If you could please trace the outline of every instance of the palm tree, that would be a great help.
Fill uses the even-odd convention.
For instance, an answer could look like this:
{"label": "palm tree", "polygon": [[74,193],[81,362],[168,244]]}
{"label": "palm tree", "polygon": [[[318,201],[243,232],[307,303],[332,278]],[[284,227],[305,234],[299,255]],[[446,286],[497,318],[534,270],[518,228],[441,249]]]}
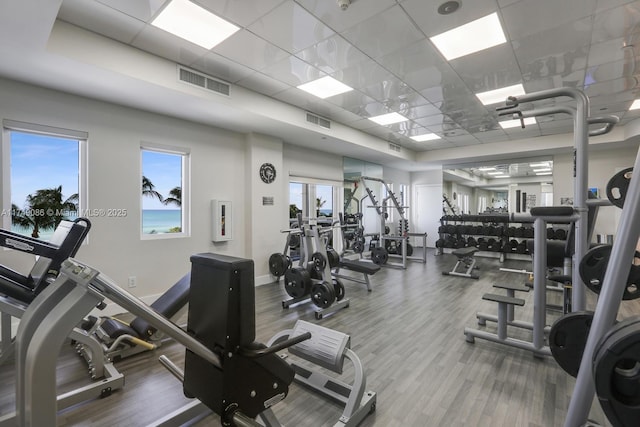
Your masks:
{"label": "palm tree", "polygon": [[26,228],[33,228],[32,237],[39,238],[39,234],[40,230],[55,229],[63,219],[67,218],[67,213],[73,212],[77,211],[79,196],[77,193],[64,200],[63,201],[62,185],[55,188],[43,189],[38,190],[34,193],[27,196],[25,209],[21,210],[17,205],[12,204],[12,224]]}
{"label": "palm tree", "polygon": [[319,217],[320,215],[320,210],[325,203],[326,201],[321,198],[316,198],[316,217]]}
{"label": "palm tree", "polygon": [[181,205],[181,187],[174,187],[169,193],[169,197],[166,198],[161,202],[165,205],[174,204],[180,207]]}
{"label": "palm tree", "polygon": [[159,192],[155,190],[155,186],[146,176],[142,176],[142,195],[145,196],[149,197],[156,198],[161,202],[163,202],[164,198],[163,197]]}

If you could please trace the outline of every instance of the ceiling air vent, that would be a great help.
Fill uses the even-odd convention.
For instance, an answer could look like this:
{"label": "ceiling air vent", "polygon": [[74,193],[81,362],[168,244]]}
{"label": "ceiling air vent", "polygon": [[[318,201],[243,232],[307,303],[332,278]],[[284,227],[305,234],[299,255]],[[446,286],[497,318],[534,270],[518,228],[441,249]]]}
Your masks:
{"label": "ceiling air vent", "polygon": [[389,144],[389,149],[393,151],[400,152],[401,150],[401,146],[396,144],[390,143]]}
{"label": "ceiling air vent", "polygon": [[307,112],[306,114],[306,118],[307,122],[309,122],[327,129],[331,129],[331,124],[329,120],[323,118]]}
{"label": "ceiling air vent", "polygon": [[230,85],[200,73],[178,66],[179,76],[179,80],[185,83],[192,85],[227,96],[229,96],[230,90]]}

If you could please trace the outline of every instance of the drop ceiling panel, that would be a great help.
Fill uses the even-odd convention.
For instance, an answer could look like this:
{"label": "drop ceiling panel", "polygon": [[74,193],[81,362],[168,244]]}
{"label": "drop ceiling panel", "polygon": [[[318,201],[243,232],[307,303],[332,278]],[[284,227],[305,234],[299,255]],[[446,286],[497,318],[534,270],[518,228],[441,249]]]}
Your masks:
{"label": "drop ceiling panel", "polygon": [[240,1],[236,0],[198,0],[197,3],[221,17],[224,17],[230,21],[240,26],[246,27],[281,4],[285,0],[244,0]]}
{"label": "drop ceiling panel", "polygon": [[141,21],[146,22],[155,16],[165,4],[166,0],[97,0],[96,3],[101,3],[117,11]]}
{"label": "drop ceiling panel", "polygon": [[142,31],[135,37],[131,45],[142,50],[173,61],[182,64],[190,64],[195,62],[199,58],[207,54],[207,50],[197,45],[176,37],[165,31],[150,25],[146,25]]}
{"label": "drop ceiling panel", "polygon": [[291,86],[297,86],[319,78],[324,76],[324,73],[305,62],[294,56],[290,56],[278,62],[263,69],[260,72],[264,74]]}
{"label": "drop ceiling panel", "polygon": [[336,78],[340,79],[338,71],[352,67],[369,59],[367,56],[348,42],[340,35],[336,34],[296,53],[297,57],[313,65],[327,74],[336,74]]}
{"label": "drop ceiling panel", "polygon": [[248,26],[248,30],[259,36],[291,53],[298,52],[323,40],[336,34],[332,30],[296,3],[294,2],[285,2]]}
{"label": "drop ceiling panel", "polygon": [[640,5],[636,3],[630,3],[620,6],[605,10],[595,14],[593,21],[593,27],[592,42],[597,43],[613,39],[626,37],[633,33],[640,31]]}
{"label": "drop ceiling panel", "polygon": [[386,11],[343,31],[341,34],[350,42],[355,45],[366,54],[373,58],[382,56],[416,42],[424,38],[424,34],[416,28],[414,24],[398,5],[386,10]]}
{"label": "drop ceiling panel", "polygon": [[338,8],[335,1],[331,0],[297,0],[298,3],[315,16],[323,21],[336,32],[341,32],[385,11],[397,3],[395,0],[353,0],[353,3],[347,10],[343,11]]}
{"label": "drop ceiling panel", "polygon": [[520,83],[522,83],[521,73],[512,48],[510,44],[505,43],[501,45],[497,46],[451,61],[451,66],[470,90],[474,93],[484,92]]}
{"label": "drop ceiling panel", "polygon": [[496,11],[496,0],[480,0],[466,1],[462,2],[462,6],[454,13],[447,15],[440,15],[437,11],[438,7],[443,1],[434,2],[421,0],[407,0],[401,1],[401,5],[412,18],[427,37],[431,37],[490,14]]}
{"label": "drop ceiling panel", "polygon": [[231,60],[239,63],[258,71],[285,59],[289,57],[289,53],[248,31],[244,30],[240,30],[217,46],[212,50],[215,52]]}

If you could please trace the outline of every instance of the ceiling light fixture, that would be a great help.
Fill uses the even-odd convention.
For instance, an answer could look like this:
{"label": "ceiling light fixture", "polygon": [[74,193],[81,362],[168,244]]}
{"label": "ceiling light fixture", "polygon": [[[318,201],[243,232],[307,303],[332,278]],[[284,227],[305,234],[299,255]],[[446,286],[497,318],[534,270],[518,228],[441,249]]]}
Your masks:
{"label": "ceiling light fixture", "polygon": [[522,84],[518,84],[510,86],[501,88],[476,94],[476,97],[480,100],[483,105],[489,105],[497,103],[504,102],[510,96],[518,96],[526,94],[524,88]]}
{"label": "ceiling light fixture", "polygon": [[297,88],[307,92],[319,98],[323,99],[353,90],[354,89],[329,76],[326,76],[319,79],[297,86]]}
{"label": "ceiling light fixture", "polygon": [[501,44],[506,43],[506,38],[499,19],[497,13],[496,12],[445,32],[430,38],[431,41],[448,61]]}
{"label": "ceiling light fixture", "polygon": [[423,142],[427,141],[440,139],[441,138],[437,135],[433,133],[425,133],[427,134],[423,134],[412,136],[411,139],[418,142]]}
{"label": "ceiling light fixture", "polygon": [[534,174],[535,173],[544,172],[551,172],[551,168],[547,167],[548,168],[533,169]]}
{"label": "ceiling light fixture", "polygon": [[150,24],[200,46],[206,49],[211,49],[239,30],[240,28],[203,8],[188,0],[172,0]]}
{"label": "ceiling light fixture", "polygon": [[552,172],[540,172],[535,174],[538,176],[552,175]]}
{"label": "ceiling light fixture", "polygon": [[529,166],[533,168],[540,167],[550,167],[550,162],[546,161],[545,162],[531,163],[529,163]]}
{"label": "ceiling light fixture", "polygon": [[[521,121],[519,120],[508,120],[504,121],[500,121],[499,123],[503,130],[504,129],[508,129],[512,128],[521,127]],[[530,117],[528,118],[524,118],[524,122],[525,126],[537,124],[535,117]]]}
{"label": "ceiling light fixture", "polygon": [[494,171],[497,169],[494,167],[481,167],[477,169],[480,171]]}
{"label": "ceiling light fixture", "polygon": [[634,100],[629,109],[629,110],[633,110],[640,109],[640,99],[635,99],[637,100]]}
{"label": "ceiling light fixture", "polygon": [[370,120],[380,125],[388,125],[401,122],[409,120],[407,118],[395,112],[385,114],[368,118]]}
{"label": "ceiling light fixture", "polygon": [[496,172],[487,172],[488,175],[503,175],[503,172],[499,171],[494,171]]}

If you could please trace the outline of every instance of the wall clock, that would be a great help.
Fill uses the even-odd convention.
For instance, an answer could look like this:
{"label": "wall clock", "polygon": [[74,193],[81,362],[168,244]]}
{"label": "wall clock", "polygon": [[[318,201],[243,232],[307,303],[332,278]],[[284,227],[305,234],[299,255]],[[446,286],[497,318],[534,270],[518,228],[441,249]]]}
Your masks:
{"label": "wall clock", "polygon": [[270,163],[263,163],[260,167],[259,173],[260,177],[263,182],[268,184],[273,182],[275,180],[276,176],[276,170],[274,166]]}

